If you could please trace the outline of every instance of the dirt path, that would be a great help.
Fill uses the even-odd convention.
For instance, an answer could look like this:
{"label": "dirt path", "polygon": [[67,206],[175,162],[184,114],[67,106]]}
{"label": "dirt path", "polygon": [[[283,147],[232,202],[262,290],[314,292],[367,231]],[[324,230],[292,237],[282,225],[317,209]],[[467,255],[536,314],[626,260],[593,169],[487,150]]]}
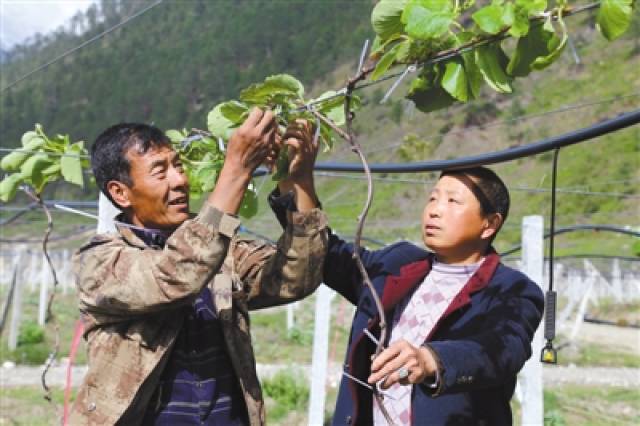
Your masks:
{"label": "dirt path", "polygon": [[[545,366],[543,368],[543,377],[544,385],[551,387],[571,384],[593,386],[610,386],[628,388],[640,388],[640,368],[569,367],[561,366]],[[42,367],[17,366],[12,368],[0,367],[0,387],[37,386],[41,384]],[[47,383],[55,387],[64,387],[66,379],[66,366],[56,366],[51,369],[47,377]],[[290,365],[269,364],[271,365],[258,365],[258,372],[260,377],[268,377],[282,369],[291,369]],[[73,367],[72,376],[72,381],[74,388],[80,384],[87,368],[83,366]],[[331,366],[329,374],[329,385],[335,385],[339,380],[340,366],[336,364]],[[298,367],[308,376],[310,369],[309,365]]]}

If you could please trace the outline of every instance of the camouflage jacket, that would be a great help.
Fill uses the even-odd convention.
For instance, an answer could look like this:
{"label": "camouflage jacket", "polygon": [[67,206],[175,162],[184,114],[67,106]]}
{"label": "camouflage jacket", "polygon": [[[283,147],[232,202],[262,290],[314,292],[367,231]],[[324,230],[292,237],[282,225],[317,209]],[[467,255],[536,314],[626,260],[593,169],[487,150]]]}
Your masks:
{"label": "camouflage jacket", "polygon": [[89,368],[77,395],[69,421],[70,425],[93,424],[139,424],[150,401],[171,349],[183,323],[182,306],[190,304],[206,284],[211,290],[235,372],[244,395],[251,425],[260,425],[265,423],[264,404],[256,371],[249,327],[248,310],[286,303],[302,298],[314,291],[321,282],[324,256],[327,248],[327,218],[318,208],[307,213],[288,212],[290,223],[276,245],[237,238],[236,233],[240,221],[205,204],[200,213],[180,226],[168,239],[164,248],[146,246],[129,228],[118,227],[119,234],[102,234],[95,237],[75,254],[73,264],[77,283],[81,315],[85,328]]}

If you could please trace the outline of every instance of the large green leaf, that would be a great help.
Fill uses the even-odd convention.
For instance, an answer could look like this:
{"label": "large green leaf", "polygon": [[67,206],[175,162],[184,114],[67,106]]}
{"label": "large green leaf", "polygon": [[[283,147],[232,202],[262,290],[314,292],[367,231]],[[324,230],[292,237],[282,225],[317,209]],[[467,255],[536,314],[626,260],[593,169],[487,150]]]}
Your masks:
{"label": "large green leaf", "polygon": [[209,192],[213,190],[216,184],[217,179],[219,170],[221,169],[221,165],[215,164],[206,164],[201,166],[196,170],[197,178],[200,184],[200,188],[202,192]]}
{"label": "large green leaf", "polygon": [[287,74],[281,74],[267,77],[263,83],[256,83],[243,90],[240,95],[240,100],[248,103],[267,106],[277,96],[295,99],[301,99],[304,94],[304,87],[300,81]]}
{"label": "large green leaf", "polygon": [[482,46],[475,50],[475,56],[476,62],[486,82],[495,90],[502,93],[512,93],[511,83],[512,79],[506,74],[505,70],[509,61],[498,43],[494,43]]}
{"label": "large green leaf", "polygon": [[502,19],[505,14],[505,10],[501,5],[494,3],[484,7],[473,13],[472,18],[481,30],[490,34],[497,34],[508,24]]}
{"label": "large green leaf", "polygon": [[67,147],[65,151],[66,155],[61,157],[60,163],[62,175],[66,181],[81,186],[85,185],[84,184],[81,160],[79,156],[83,151],[83,142],[77,142]]}
{"label": "large green leaf", "polygon": [[448,107],[454,103],[455,99],[448,94],[439,84],[439,74],[441,74],[439,67],[435,66],[433,70],[430,69],[423,71],[422,75],[412,81],[411,86],[406,97],[412,100],[417,108],[421,111],[426,113]]}
{"label": "large green leaf", "polygon": [[31,154],[26,152],[17,151],[13,151],[2,158],[0,162],[0,166],[3,170],[11,172],[18,171],[20,167]]}
{"label": "large green leaf", "polygon": [[[563,51],[567,43],[568,37],[568,32],[562,17],[559,17],[558,21],[561,26],[562,32],[562,38],[558,39],[557,37],[548,44],[548,47],[551,52],[548,55],[536,58],[532,65],[532,69],[540,70],[546,68],[558,58]],[[549,31],[554,31],[550,20],[548,20],[544,27]]]}
{"label": "large green leaf", "polygon": [[213,110],[209,112],[207,120],[208,130],[215,136],[224,140],[228,140],[235,125],[235,123],[226,118],[222,111],[221,112],[223,104],[218,104]]}
{"label": "large green leaf", "polygon": [[510,3],[506,5],[507,12],[509,15],[508,20],[510,27],[508,32],[512,36],[517,38],[525,36],[528,32],[530,27],[529,15],[529,11],[525,8],[518,4],[512,5],[514,4]]}
{"label": "large green leaf", "polygon": [[600,8],[597,15],[597,24],[600,31],[608,40],[614,40],[625,32],[628,28],[630,24],[632,16],[632,6],[633,0],[602,0],[600,4]]}
{"label": "large green leaf", "polygon": [[4,202],[8,202],[13,199],[15,195],[19,185],[24,181],[20,173],[14,173],[7,176],[0,182],[0,199]]}
{"label": "large green leaf", "polygon": [[538,57],[544,57],[550,54],[553,50],[552,48],[554,44],[558,44],[559,40],[553,31],[549,31],[542,25],[537,24],[532,26],[526,36],[519,39],[514,53],[507,67],[507,73],[513,76],[522,77],[527,76],[533,69],[532,65]]}
{"label": "large green leaf", "polygon": [[444,89],[453,97],[460,101],[465,102],[469,100],[471,96],[465,70],[462,59],[458,59],[448,62],[445,66],[445,70],[441,84]]}
{"label": "large green leaf", "polygon": [[37,154],[32,156],[22,164],[20,173],[22,178],[33,186],[37,194],[41,193],[48,179],[47,175],[43,174],[43,171],[55,162],[45,154]]}
{"label": "large green leaf", "polygon": [[399,57],[406,56],[411,44],[410,40],[405,40],[395,45],[385,53],[376,66],[370,77],[372,81],[379,79],[393,64],[395,60]]}
{"label": "large green leaf", "polygon": [[429,40],[436,39],[448,31],[456,15],[454,11],[450,0],[410,0],[403,13],[401,19],[405,26],[405,31],[412,37],[421,40]]}
{"label": "large green leaf", "polygon": [[40,138],[40,137],[36,131],[29,131],[25,133],[24,133],[21,139],[21,143],[26,149],[32,139],[36,138]]}
{"label": "large green leaf", "polygon": [[229,101],[221,104],[221,113],[230,121],[237,124],[240,124],[247,118],[249,110],[248,106],[246,104],[236,101]]}
{"label": "large green leaf", "polygon": [[401,15],[408,1],[409,0],[381,0],[373,9],[371,17],[371,22],[374,30],[379,37],[383,41],[396,34],[403,32],[403,25],[401,21]]}

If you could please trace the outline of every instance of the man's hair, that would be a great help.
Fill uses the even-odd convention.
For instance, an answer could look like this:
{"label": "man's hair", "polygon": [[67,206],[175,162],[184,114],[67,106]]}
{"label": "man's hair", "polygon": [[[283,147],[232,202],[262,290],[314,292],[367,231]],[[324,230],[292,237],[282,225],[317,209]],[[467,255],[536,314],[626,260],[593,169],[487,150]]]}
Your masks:
{"label": "man's hair", "polygon": [[127,158],[127,154],[131,148],[135,148],[139,154],[143,154],[152,148],[171,146],[169,138],[157,127],[139,123],[121,123],[110,127],[99,135],[91,147],[91,163],[96,182],[101,191],[115,204],[107,189],[108,181],[119,181],[130,187],[134,185],[130,175],[131,166]]}
{"label": "man's hair", "polygon": [[[506,222],[510,206],[510,198],[508,190],[503,181],[499,178],[495,172],[485,167],[478,166],[470,168],[447,170],[441,173],[440,177],[447,175],[458,176],[462,175],[472,179],[467,184],[480,203],[482,217],[486,217],[491,214],[498,213],[502,215],[502,225]],[[499,228],[490,241],[492,242],[499,230]]]}

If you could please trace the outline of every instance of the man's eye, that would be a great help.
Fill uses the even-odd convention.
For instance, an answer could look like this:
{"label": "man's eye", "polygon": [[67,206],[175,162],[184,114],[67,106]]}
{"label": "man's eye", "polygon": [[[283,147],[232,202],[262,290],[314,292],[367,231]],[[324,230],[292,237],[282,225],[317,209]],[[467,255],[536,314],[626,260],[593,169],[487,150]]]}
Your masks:
{"label": "man's eye", "polygon": [[459,203],[459,200],[458,200],[454,198],[449,198],[449,200],[447,201],[454,203]]}

